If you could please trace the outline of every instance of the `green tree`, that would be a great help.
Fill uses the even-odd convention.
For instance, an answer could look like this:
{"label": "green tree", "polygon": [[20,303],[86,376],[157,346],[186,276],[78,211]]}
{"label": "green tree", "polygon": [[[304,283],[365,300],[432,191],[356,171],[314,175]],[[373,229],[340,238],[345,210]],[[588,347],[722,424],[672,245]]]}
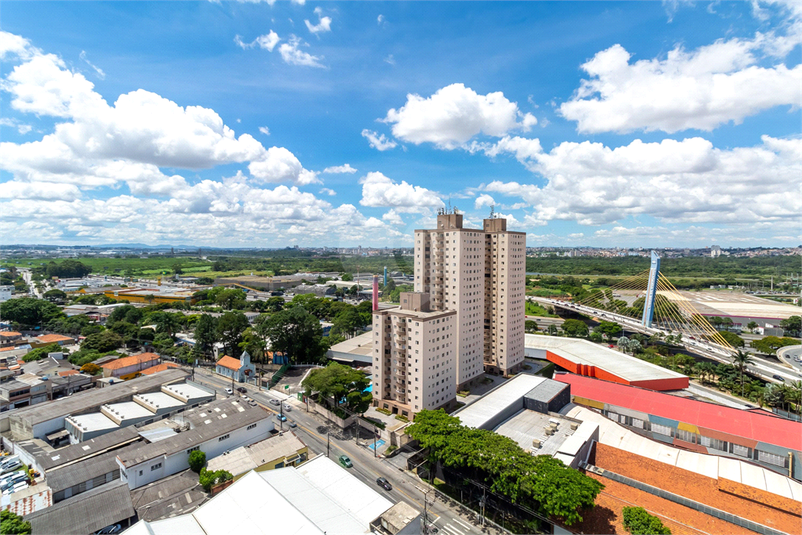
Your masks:
{"label": "green tree", "polygon": [[246,317],[242,312],[236,311],[230,311],[225,313],[218,319],[217,324],[216,333],[217,337],[223,344],[227,353],[233,357],[238,358],[241,352],[239,346],[242,341],[242,333],[249,327],[249,323]]}
{"label": "green tree", "polygon": [[51,289],[44,293],[43,296],[46,299],[50,301],[62,301],[67,298],[67,294],[61,290],[57,289]]}
{"label": "green tree", "polygon": [[214,344],[218,341],[217,326],[217,322],[215,318],[208,314],[201,314],[195,324],[194,337],[197,348],[205,355],[210,354],[213,350]]}
{"label": "green tree", "polygon": [[763,353],[771,355],[775,353],[780,348],[785,346],[798,344],[799,342],[793,338],[785,337],[767,336],[760,340],[753,340],[750,344],[752,347]]}
{"label": "green tree", "polygon": [[802,329],[802,316],[792,316],[786,319],[785,319],[780,322],[780,327],[788,334],[792,336],[799,336]]}
{"label": "green tree", "polygon": [[623,329],[620,324],[613,322],[605,321],[601,321],[599,325],[593,330],[600,333],[610,340],[614,337],[619,336],[623,333]]}
{"label": "green tree", "polygon": [[568,319],[563,322],[562,329],[568,336],[573,337],[587,337],[589,332],[588,326],[583,322],[579,320],[575,319]]}
{"label": "green tree", "polygon": [[206,492],[210,492],[212,486],[233,479],[233,475],[229,472],[224,470],[213,471],[209,471],[205,468],[201,468],[199,475],[199,482]]}
{"label": "green tree", "polygon": [[181,263],[179,262],[175,262],[172,266],[173,273],[177,275],[183,274],[183,267]]}
{"label": "green tree", "polygon": [[747,325],[747,328],[752,332],[753,332],[758,328],[758,324],[754,321],[750,321]]}
{"label": "green tree", "polygon": [[688,355],[679,353],[674,358],[674,364],[680,368],[686,375],[692,375],[696,364],[696,360],[692,357]]}
{"label": "green tree", "polygon": [[370,380],[364,372],[332,361],[324,368],[312,370],[302,383],[306,390],[307,397],[317,392],[319,402],[328,404],[332,402],[335,409],[345,402],[346,408],[355,413],[362,413],[369,407],[372,400],[372,394],[363,392],[370,386]]}
{"label": "green tree", "polygon": [[741,396],[744,396],[744,375],[746,372],[748,366],[754,364],[754,359],[750,354],[739,349],[736,353],[731,356],[732,364],[738,371],[740,375],[741,385]]}
{"label": "green tree", "polygon": [[272,315],[258,327],[259,334],[271,341],[271,350],[281,352],[289,356],[290,360],[295,363],[303,362],[312,363],[321,361],[325,355],[327,348],[322,339],[322,328],[318,319],[307,312],[303,307],[293,306]]}
{"label": "green tree", "polygon": [[0,534],[7,535],[30,535],[32,530],[30,522],[24,521],[22,517],[9,510],[3,510],[0,514]]}
{"label": "green tree", "polygon": [[49,345],[42,347],[34,349],[30,351],[21,358],[25,362],[30,362],[39,360],[47,357],[49,353],[54,352],[61,352],[63,351],[62,347],[57,344],[49,344]]}
{"label": "green tree", "polygon": [[722,331],[717,333],[728,342],[732,346],[736,348],[741,348],[745,346],[745,341],[741,337],[730,331]]}
{"label": "green tree", "polygon": [[358,332],[362,330],[365,325],[364,319],[354,306],[341,311],[333,319],[333,325],[332,330],[335,334],[339,333],[343,334],[348,338],[352,337]]}
{"label": "green tree", "polygon": [[650,514],[642,507],[624,507],[622,511],[623,521],[625,529],[634,535],[671,535],[670,529],[662,524],[661,520],[657,517]]}
{"label": "green tree", "polygon": [[34,298],[24,297],[23,298],[11,299],[0,304],[0,315],[5,321],[9,321],[20,324],[24,328],[31,328],[42,325],[52,320],[60,317],[64,317],[59,307],[51,302]]}
{"label": "green tree", "polygon": [[711,362],[704,361],[706,362],[701,362],[696,365],[696,369],[700,376],[703,382],[705,382],[705,378],[709,379],[715,376],[716,365]]}
{"label": "green tree", "polygon": [[194,450],[189,454],[188,463],[191,470],[199,474],[206,464],[206,454],[202,451],[198,450]]}
{"label": "green tree", "polygon": [[81,350],[92,350],[103,353],[115,350],[123,346],[124,342],[123,338],[118,334],[107,329],[106,331],[88,336],[81,345]]}
{"label": "green tree", "polygon": [[350,273],[343,273],[341,277],[341,280],[344,281],[353,281],[353,275]]}
{"label": "green tree", "polygon": [[227,310],[238,310],[244,308],[246,301],[246,294],[242,289],[234,288],[220,290],[215,299],[216,304]]}
{"label": "green tree", "polygon": [[266,306],[266,310],[273,312],[277,312],[281,311],[284,307],[285,302],[284,298],[279,296],[274,296],[276,297],[271,297],[266,301],[267,305]]}
{"label": "green tree", "polygon": [[124,321],[131,324],[138,324],[143,316],[143,310],[128,304],[114,308],[107,321],[109,323],[113,323],[121,321]]}
{"label": "green tree", "polygon": [[538,330],[538,326],[535,320],[526,320],[525,323],[525,331],[528,333],[533,333],[537,331]]}

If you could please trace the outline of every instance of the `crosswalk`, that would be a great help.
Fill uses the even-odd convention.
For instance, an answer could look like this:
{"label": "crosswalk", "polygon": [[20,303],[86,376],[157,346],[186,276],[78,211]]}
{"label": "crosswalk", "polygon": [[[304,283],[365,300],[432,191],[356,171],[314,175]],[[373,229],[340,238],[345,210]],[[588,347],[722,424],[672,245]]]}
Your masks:
{"label": "crosswalk", "polygon": [[467,535],[473,531],[470,525],[455,518],[450,518],[442,517],[435,523],[442,534],[445,533],[448,535]]}

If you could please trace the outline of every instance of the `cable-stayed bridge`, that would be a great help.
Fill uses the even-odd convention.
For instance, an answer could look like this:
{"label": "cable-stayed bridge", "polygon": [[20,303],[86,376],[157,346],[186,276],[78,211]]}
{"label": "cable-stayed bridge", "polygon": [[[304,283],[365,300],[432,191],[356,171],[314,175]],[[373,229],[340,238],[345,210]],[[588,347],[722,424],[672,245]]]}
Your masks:
{"label": "cable-stayed bridge", "polygon": [[[684,297],[660,271],[660,257],[652,251],[650,269],[624,280],[609,288],[596,291],[576,302],[557,299],[529,298],[562,309],[579,313],[603,321],[612,321],[620,324],[627,330],[651,336],[655,334],[674,337],[686,350],[722,363],[732,363],[732,356],[736,351],[693,305],[691,301]],[[746,368],[749,372],[769,382],[780,383],[801,380],[796,371],[755,356],[755,364]]]}

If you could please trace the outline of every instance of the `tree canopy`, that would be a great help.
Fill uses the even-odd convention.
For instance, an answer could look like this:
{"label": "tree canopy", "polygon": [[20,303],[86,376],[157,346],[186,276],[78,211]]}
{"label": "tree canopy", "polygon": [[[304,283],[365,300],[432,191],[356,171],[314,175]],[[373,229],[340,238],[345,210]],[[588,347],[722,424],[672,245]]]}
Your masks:
{"label": "tree canopy", "polygon": [[563,322],[562,329],[568,336],[573,337],[587,337],[589,332],[588,326],[583,322],[579,320],[575,319],[568,319]]}
{"label": "tree canopy", "polygon": [[532,456],[511,439],[487,430],[470,428],[462,425],[458,418],[447,415],[443,410],[431,411],[424,410],[416,415],[414,423],[407,428],[407,433],[429,451],[430,460],[458,470],[463,474],[488,485],[491,491],[505,496],[513,502],[535,508],[548,515],[561,518],[567,526],[582,521],[582,510],[593,506],[597,495],[604,487],[598,481],[566,466],[560,461],[550,456]]}
{"label": "tree canopy", "polygon": [[3,510],[0,514],[0,534],[5,535],[29,535],[32,530],[30,522],[24,521],[22,517],[9,510]]}
{"label": "tree canopy", "polygon": [[63,317],[61,310],[57,305],[48,301],[29,297],[22,297],[24,298],[10,299],[0,304],[0,314],[4,320],[14,322],[19,324],[24,328],[31,328],[42,324],[59,317]]}
{"label": "tree canopy", "polygon": [[364,372],[332,361],[324,368],[312,370],[302,384],[305,388],[307,396],[317,392],[319,402],[326,402],[333,401],[334,409],[344,404],[346,408],[355,413],[362,413],[369,407],[372,400],[372,394],[363,392],[370,385],[370,381]]}
{"label": "tree canopy", "polygon": [[272,351],[279,351],[289,356],[291,362],[296,363],[306,362],[311,363],[322,361],[327,348],[322,339],[322,328],[318,319],[301,306],[292,306],[274,314],[257,327],[260,335],[270,340]]}

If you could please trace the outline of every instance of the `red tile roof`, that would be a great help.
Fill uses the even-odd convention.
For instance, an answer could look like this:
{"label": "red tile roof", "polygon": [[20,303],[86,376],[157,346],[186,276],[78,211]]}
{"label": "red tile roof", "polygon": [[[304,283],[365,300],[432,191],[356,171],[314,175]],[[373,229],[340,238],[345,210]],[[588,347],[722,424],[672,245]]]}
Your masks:
{"label": "red tile roof", "polygon": [[780,418],[705,402],[659,393],[636,387],[617,384],[572,374],[555,374],[554,379],[571,385],[571,395],[580,397],[702,427],[708,429],[788,448],[797,451],[802,451],[802,424]]}
{"label": "red tile roof", "polygon": [[138,364],[160,359],[159,355],[152,353],[141,353],[141,354],[120,358],[100,366],[104,369],[112,370],[119,369]]}
{"label": "red tile roof", "polygon": [[226,355],[219,360],[216,364],[219,366],[222,366],[235,371],[239,370],[241,366],[240,360]]}
{"label": "red tile roof", "polygon": [[170,362],[166,362],[161,364],[151,367],[141,371],[142,375],[151,375],[172,368],[176,368],[180,366],[175,363]]}
{"label": "red tile roof", "polygon": [[[725,479],[714,479],[686,470],[602,444],[597,443],[590,462],[599,467],[709,506],[787,533],[799,533],[802,513],[802,504],[793,500],[764,492],[759,501],[743,489],[737,490]],[[600,480],[606,485],[608,480]],[[735,483],[739,488],[744,485]]]}
{"label": "red tile roof", "polygon": [[46,335],[42,335],[36,338],[41,342],[48,343],[54,343],[62,341],[74,341],[74,339],[70,337],[57,334],[48,334]]}
{"label": "red tile roof", "polygon": [[58,375],[62,377],[77,375],[81,372],[74,370],[67,370],[65,371],[58,372]]}
{"label": "red tile roof", "polygon": [[1,332],[0,333],[0,337],[9,337],[9,338],[22,336],[22,334],[18,332],[12,331],[3,331]]}

